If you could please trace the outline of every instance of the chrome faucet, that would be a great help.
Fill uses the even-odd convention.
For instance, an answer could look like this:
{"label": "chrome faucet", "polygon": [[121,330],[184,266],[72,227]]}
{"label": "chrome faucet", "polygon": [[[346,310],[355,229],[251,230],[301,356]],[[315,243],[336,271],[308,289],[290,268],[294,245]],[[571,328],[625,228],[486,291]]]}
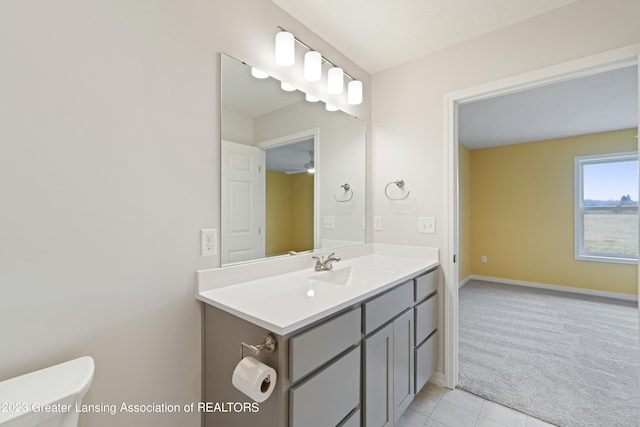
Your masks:
{"label": "chrome faucet", "polygon": [[327,271],[333,269],[333,261],[337,262],[341,260],[341,258],[336,256],[335,253],[331,253],[326,260],[322,257],[313,256],[312,259],[316,259],[315,268],[314,266],[315,271]]}

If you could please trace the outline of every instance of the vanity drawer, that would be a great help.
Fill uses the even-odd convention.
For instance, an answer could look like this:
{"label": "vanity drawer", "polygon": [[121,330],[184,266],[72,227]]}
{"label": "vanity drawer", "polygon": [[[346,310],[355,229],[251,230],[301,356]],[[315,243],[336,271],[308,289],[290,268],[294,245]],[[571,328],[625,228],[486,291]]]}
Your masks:
{"label": "vanity drawer", "polygon": [[409,281],[378,297],[370,301],[363,304],[364,310],[364,333],[367,335],[386,323],[405,310],[413,305],[413,281]]}
{"label": "vanity drawer", "polygon": [[437,328],[438,320],[438,295],[434,294],[427,300],[419,304],[414,308],[415,318],[415,343],[419,344],[425,339]]}
{"label": "vanity drawer", "polygon": [[339,424],[338,427],[360,427],[361,425],[361,417],[360,412],[357,408]]}
{"label": "vanity drawer", "polygon": [[414,383],[415,387],[415,393],[417,394],[427,382],[437,368],[438,352],[438,332],[435,332],[423,343],[415,349],[414,359],[415,361],[415,379]]}
{"label": "vanity drawer", "polygon": [[290,407],[289,427],[316,427],[336,426],[360,404],[360,347],[357,347],[329,366],[311,377],[307,380],[291,389],[289,395]]}
{"label": "vanity drawer", "polygon": [[423,275],[418,277],[414,279],[414,284],[415,288],[414,295],[414,301],[416,302],[420,301],[424,299],[429,295],[437,290],[438,284],[438,271],[439,270],[435,269]]}
{"label": "vanity drawer", "polygon": [[290,381],[294,382],[306,375],[357,343],[361,336],[361,309],[359,308],[331,319],[299,335],[292,337],[289,342],[289,369]]}

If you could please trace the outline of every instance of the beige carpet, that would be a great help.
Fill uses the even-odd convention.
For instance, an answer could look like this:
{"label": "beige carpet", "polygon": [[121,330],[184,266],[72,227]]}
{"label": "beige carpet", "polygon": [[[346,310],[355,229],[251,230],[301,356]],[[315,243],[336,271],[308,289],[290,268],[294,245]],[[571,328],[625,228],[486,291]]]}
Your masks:
{"label": "beige carpet", "polygon": [[576,427],[638,427],[640,416],[638,326],[637,303],[632,302],[474,280],[467,283],[459,292],[459,387],[470,392],[559,426]]}

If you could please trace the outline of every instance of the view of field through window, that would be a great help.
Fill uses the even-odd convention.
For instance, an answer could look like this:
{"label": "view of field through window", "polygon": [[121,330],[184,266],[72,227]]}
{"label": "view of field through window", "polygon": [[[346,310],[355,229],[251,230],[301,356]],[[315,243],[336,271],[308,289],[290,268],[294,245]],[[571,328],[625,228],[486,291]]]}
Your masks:
{"label": "view of field through window", "polygon": [[638,163],[637,158],[634,160],[612,161],[583,164],[583,255],[631,258],[637,258],[638,254]]}

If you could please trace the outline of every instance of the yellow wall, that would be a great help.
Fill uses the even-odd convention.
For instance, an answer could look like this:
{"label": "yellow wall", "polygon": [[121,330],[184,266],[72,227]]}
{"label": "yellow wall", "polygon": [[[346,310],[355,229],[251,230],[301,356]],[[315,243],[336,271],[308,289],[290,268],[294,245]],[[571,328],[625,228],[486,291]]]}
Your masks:
{"label": "yellow wall", "polygon": [[285,173],[267,170],[266,175],[266,236],[265,251],[267,256],[277,254],[287,253],[289,250],[290,233],[288,225],[290,224],[290,184],[288,177]]}
{"label": "yellow wall", "polygon": [[471,163],[471,152],[464,144],[459,144],[459,228],[458,267],[458,278],[460,282],[472,274],[471,272],[471,214],[472,210],[471,203],[471,175],[470,171]]}
{"label": "yellow wall", "polygon": [[299,251],[303,251],[313,249],[314,243],[314,228],[313,224],[314,214],[314,175],[307,173],[291,174],[291,189],[292,193],[291,206],[291,244],[292,250]]}
{"label": "yellow wall", "polygon": [[292,251],[303,251],[313,249],[313,216],[314,208],[313,191],[314,183],[312,174],[303,173],[290,175],[280,172],[267,170],[266,179],[266,241],[265,250],[267,256],[282,254]]}
{"label": "yellow wall", "polygon": [[[581,261],[574,260],[574,166],[574,156],[637,150],[636,129],[625,130],[476,150],[470,152],[471,219],[469,241],[471,248],[471,273],[477,275],[637,295],[638,269],[636,265]],[[487,255],[487,263],[481,263],[481,255]]]}

